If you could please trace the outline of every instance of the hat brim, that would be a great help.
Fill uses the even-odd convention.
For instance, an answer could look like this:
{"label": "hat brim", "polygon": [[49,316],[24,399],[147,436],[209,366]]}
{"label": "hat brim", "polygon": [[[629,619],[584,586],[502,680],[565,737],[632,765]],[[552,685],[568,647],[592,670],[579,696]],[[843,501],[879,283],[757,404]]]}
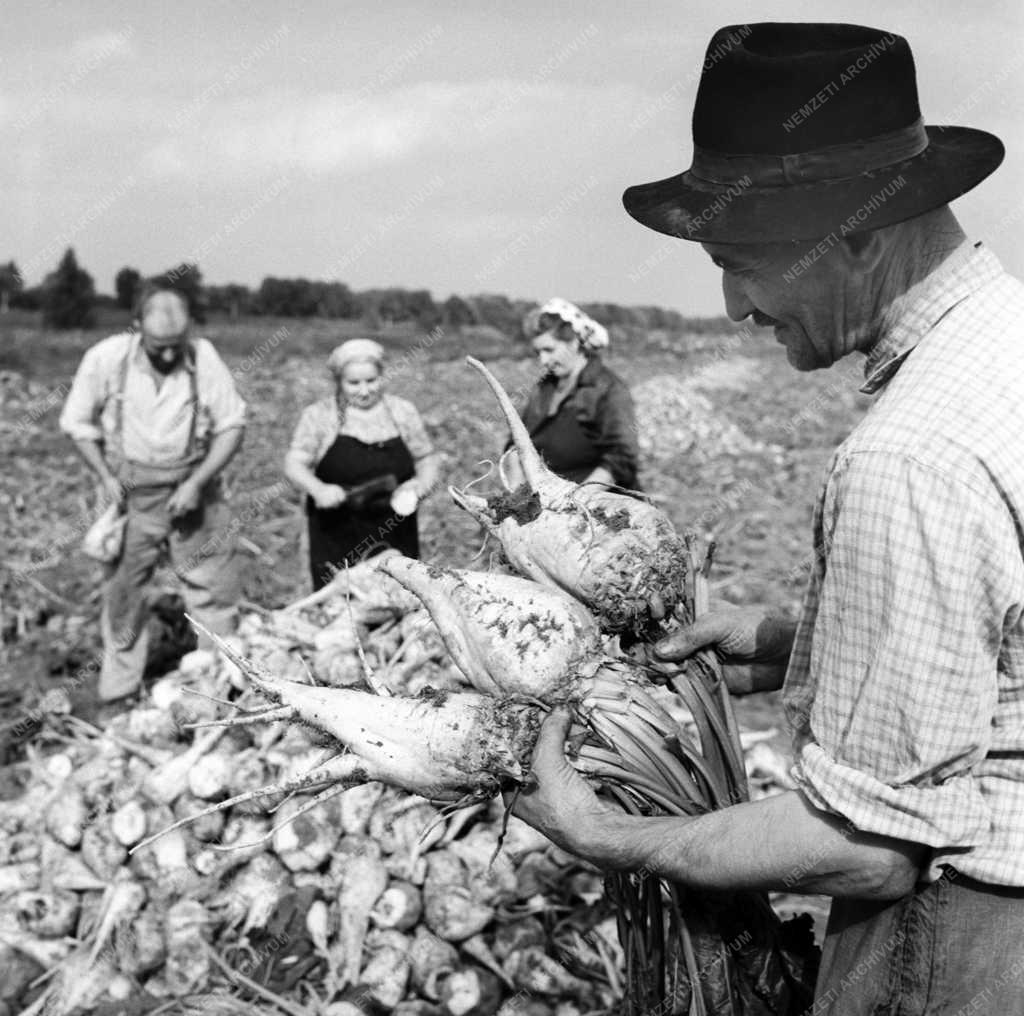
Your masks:
{"label": "hat brim", "polygon": [[998,167],[1004,156],[1003,143],[994,135],[973,128],[928,126],[929,147],[913,158],[885,168],[833,181],[778,187],[709,184],[687,171],[669,178],[628,188],[622,197],[625,208],[634,219],[660,233],[697,242],[756,243],[810,240],[872,230],[900,222],[944,205],[975,187]]}

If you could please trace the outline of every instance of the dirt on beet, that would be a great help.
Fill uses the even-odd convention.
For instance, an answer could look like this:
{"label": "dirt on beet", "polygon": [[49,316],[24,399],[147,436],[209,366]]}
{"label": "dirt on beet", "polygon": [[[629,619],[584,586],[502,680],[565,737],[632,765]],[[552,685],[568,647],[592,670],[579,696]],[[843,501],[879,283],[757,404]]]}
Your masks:
{"label": "dirt on beet", "polygon": [[623,507],[613,512],[608,512],[603,506],[599,506],[590,512],[594,519],[599,522],[612,534],[630,528],[631,517],[629,511]]}
{"label": "dirt on beet", "polygon": [[518,525],[526,525],[538,518],[542,510],[539,496],[524,483],[511,492],[502,491],[487,498],[488,507],[496,525],[511,517]]}

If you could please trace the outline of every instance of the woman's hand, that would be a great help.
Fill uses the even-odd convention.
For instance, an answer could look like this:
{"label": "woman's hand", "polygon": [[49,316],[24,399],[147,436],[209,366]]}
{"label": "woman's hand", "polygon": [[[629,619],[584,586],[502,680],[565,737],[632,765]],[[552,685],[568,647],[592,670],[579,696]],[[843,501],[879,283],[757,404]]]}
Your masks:
{"label": "woman's hand", "polygon": [[346,502],[346,493],[343,487],[321,482],[310,490],[310,495],[318,509],[330,509],[338,507]]}
{"label": "woman's hand", "polygon": [[676,662],[686,659],[702,648],[709,647],[716,651],[723,665],[723,675],[730,692],[739,695],[780,689],[783,683],[795,635],[796,622],[768,614],[760,608],[728,608],[708,612],[689,625],[658,642],[651,653],[652,659]]}
{"label": "woman's hand", "polygon": [[392,493],[390,499],[390,506],[395,513],[402,517],[408,517],[416,511],[420,498],[419,485],[415,479],[410,479],[399,485]]}

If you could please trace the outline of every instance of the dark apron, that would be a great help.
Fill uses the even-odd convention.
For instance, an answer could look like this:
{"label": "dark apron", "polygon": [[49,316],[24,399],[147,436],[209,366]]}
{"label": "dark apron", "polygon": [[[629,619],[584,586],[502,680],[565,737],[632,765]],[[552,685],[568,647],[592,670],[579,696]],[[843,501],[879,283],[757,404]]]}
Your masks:
{"label": "dark apron", "polygon": [[581,425],[573,401],[573,393],[569,393],[554,415],[544,417],[530,432],[533,443],[550,469],[560,477],[577,483],[583,481],[594,469],[602,464],[601,454]]}
{"label": "dark apron", "polygon": [[[417,514],[402,518],[390,508],[389,495],[385,494],[358,511],[345,504],[333,509],[319,509],[310,497],[306,502],[308,521],[310,565],[314,591],[320,589],[329,581],[336,570],[356,563],[387,547],[395,548],[408,557],[419,558]],[[399,484],[414,477],[414,460],[400,435],[382,442],[367,443],[348,435],[338,435],[314,471],[316,478],[322,482],[348,488],[388,474],[393,474]]]}

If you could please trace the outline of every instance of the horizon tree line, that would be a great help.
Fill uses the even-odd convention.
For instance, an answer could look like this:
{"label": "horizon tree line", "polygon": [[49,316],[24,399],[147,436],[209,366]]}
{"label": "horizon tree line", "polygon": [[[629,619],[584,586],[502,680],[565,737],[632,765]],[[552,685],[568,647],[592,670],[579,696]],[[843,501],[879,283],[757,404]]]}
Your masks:
{"label": "horizon tree line", "polygon": [[[252,316],[360,320],[373,329],[408,323],[428,331],[440,325],[447,328],[491,327],[511,337],[522,338],[522,319],[538,302],[512,298],[502,294],[453,295],[437,303],[429,290],[392,287],[355,291],[343,282],[267,275],[255,289],[243,284],[207,285],[197,264],[184,262],[153,276],[145,276],[137,267],[125,266],[115,274],[113,296],[97,293],[93,277],[79,265],[73,249],[68,247],[57,266],[39,286],[27,288],[14,260],[0,266],[0,315],[12,307],[41,312],[44,325],[58,329],[89,328],[95,326],[97,307],[113,307],[130,310],[141,285],[148,280],[161,280],[184,294],[196,322],[205,323],[209,314],[236,319]],[[705,331],[714,319],[689,318],[674,310],[651,306],[624,306],[613,303],[580,303],[581,309],[606,325],[626,328]]]}

